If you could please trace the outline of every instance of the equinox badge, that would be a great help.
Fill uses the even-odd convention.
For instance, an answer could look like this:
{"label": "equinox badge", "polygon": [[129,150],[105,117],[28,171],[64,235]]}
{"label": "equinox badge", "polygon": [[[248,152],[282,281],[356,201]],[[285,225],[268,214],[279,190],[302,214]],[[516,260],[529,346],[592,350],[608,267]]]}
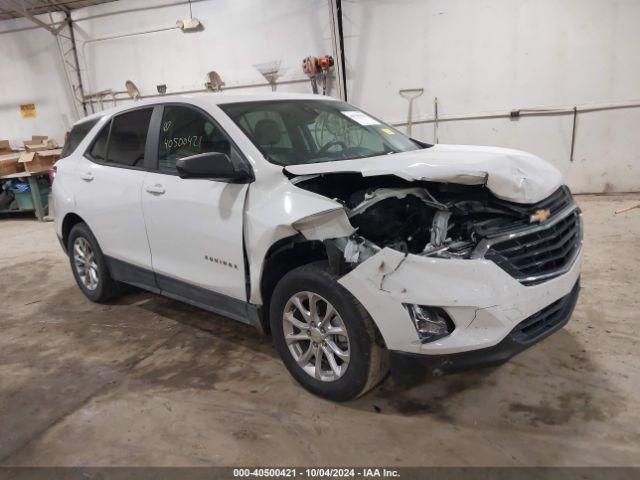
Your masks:
{"label": "equinox badge", "polygon": [[540,223],[547,220],[551,215],[551,213],[549,209],[540,209],[530,216],[530,223],[534,223],[536,222]]}

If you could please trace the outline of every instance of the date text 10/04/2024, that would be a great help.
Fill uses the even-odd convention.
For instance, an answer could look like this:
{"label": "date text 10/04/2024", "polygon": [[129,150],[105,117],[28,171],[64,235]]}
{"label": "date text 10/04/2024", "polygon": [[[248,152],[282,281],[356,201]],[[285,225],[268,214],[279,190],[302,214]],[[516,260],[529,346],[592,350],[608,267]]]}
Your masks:
{"label": "date text 10/04/2024", "polygon": [[400,474],[398,470],[383,468],[307,468],[303,469],[289,468],[238,468],[233,470],[233,474],[234,478],[249,477],[278,478],[399,478]]}

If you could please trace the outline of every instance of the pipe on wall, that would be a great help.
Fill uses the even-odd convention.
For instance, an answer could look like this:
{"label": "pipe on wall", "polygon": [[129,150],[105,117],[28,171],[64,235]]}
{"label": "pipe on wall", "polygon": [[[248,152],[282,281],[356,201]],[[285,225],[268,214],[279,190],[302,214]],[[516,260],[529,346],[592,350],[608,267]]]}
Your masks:
{"label": "pipe on wall", "polygon": [[[571,107],[532,108],[512,110],[508,112],[491,112],[456,115],[438,115],[438,117],[430,117],[412,120],[412,124],[426,124],[456,121],[486,119],[507,118],[513,119],[528,116],[542,116],[565,115],[577,113],[583,113],[599,111],[632,108],[640,107],[640,101],[629,101],[631,102],[603,104],[595,104]],[[409,123],[406,121],[398,121],[389,123],[394,126],[405,126]]]}
{"label": "pipe on wall", "polygon": [[[107,90],[86,95],[84,98],[84,103],[92,104],[98,104],[102,107],[105,96],[110,96],[115,105],[118,101],[136,101],[130,97],[127,91],[115,91]],[[234,90],[248,88],[272,87],[274,85],[280,85],[309,83],[308,77],[302,77],[286,80],[282,80],[274,83],[264,82],[256,82],[243,84],[229,85],[225,86],[222,91]],[[201,93],[210,93],[215,94],[206,89],[195,89],[193,90],[185,90],[172,92],[164,94],[158,94],[140,95],[138,99],[156,98],[174,95]]]}
{"label": "pipe on wall", "polygon": [[335,78],[339,97],[343,100],[347,99],[345,79],[344,69],[343,48],[342,31],[341,18],[340,20],[341,12],[339,6],[340,0],[328,0],[330,20],[331,39],[332,43],[333,56],[335,60],[334,65],[336,72]]}
{"label": "pipe on wall", "polygon": [[[512,110],[508,112],[493,112],[473,114],[442,116],[438,115],[437,102],[436,97],[435,109],[435,117],[419,119],[411,121],[412,124],[434,124],[434,143],[438,143],[437,132],[437,125],[442,122],[489,119],[508,118],[512,120],[527,116],[543,116],[572,115],[573,119],[570,143],[570,154],[569,161],[573,163],[575,150],[577,119],[578,113],[594,112],[601,111],[634,108],[640,107],[640,102],[636,101],[620,103],[601,104],[583,105],[585,106],[542,108],[544,107]],[[403,126],[408,125],[408,121],[391,123],[395,126]]]}

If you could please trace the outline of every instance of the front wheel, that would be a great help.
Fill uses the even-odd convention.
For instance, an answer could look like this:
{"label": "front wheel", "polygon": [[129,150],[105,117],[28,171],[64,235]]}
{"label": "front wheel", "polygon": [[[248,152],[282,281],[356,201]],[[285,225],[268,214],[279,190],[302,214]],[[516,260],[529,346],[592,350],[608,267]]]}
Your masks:
{"label": "front wheel", "polygon": [[336,401],[346,401],[360,396],[379,383],[389,369],[386,351],[376,338],[376,328],[371,318],[362,305],[345,289],[337,282],[337,278],[329,272],[327,262],[319,262],[293,269],[278,283],[271,299],[270,319],[275,345],[285,365],[294,378],[304,387],[316,395]]}

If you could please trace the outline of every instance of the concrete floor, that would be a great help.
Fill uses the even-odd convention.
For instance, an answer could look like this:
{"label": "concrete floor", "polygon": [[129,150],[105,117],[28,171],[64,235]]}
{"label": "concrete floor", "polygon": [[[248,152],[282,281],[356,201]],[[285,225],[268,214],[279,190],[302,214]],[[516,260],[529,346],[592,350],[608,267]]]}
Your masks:
{"label": "concrete floor", "polygon": [[109,306],[90,303],[75,285],[67,260],[56,241],[52,224],[23,220],[0,220],[0,465],[300,465],[640,465],[640,359],[638,349],[640,246],[640,209],[614,217],[614,210],[640,202],[640,195],[579,197],[586,221],[586,246],[582,296],[568,327],[499,368],[433,379],[403,391],[388,378],[377,390],[352,403],[336,404],[313,397],[295,384],[282,366],[269,339],[240,324],[145,292],[132,294]]}

